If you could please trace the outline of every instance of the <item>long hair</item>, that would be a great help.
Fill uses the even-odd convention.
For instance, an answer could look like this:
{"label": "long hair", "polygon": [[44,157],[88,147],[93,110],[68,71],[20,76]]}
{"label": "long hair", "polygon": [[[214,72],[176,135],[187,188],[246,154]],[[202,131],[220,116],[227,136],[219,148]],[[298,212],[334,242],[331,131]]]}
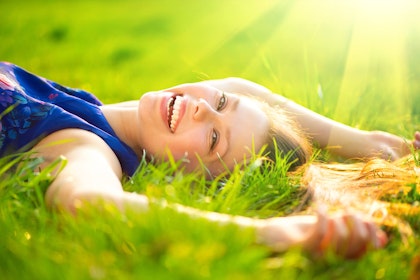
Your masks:
{"label": "long hair", "polygon": [[416,165],[415,159],[411,155],[394,162],[390,162],[382,159],[372,159],[364,162],[350,163],[331,163],[313,162],[307,165],[301,181],[303,186],[307,187],[312,199],[312,203],[316,203],[325,204],[333,209],[354,209],[365,213],[372,217],[378,224],[393,227],[397,227],[403,235],[407,235],[411,234],[411,230],[407,223],[403,222],[404,217],[420,213],[420,207],[414,204],[401,202],[391,202],[393,197],[406,197],[410,192],[414,193],[418,191],[420,170]]}
{"label": "long hair", "polygon": [[400,218],[409,215],[415,215],[420,213],[420,206],[402,202],[390,202],[389,198],[396,195],[413,193],[419,191],[420,179],[420,168],[415,157],[409,156],[394,162],[376,158],[365,161],[361,160],[353,163],[327,163],[311,160],[312,148],[308,137],[298,123],[279,106],[271,106],[258,99],[261,104],[261,108],[267,115],[270,121],[270,125],[266,140],[266,146],[264,150],[264,155],[275,163],[279,154],[288,161],[290,170],[303,175],[301,181],[302,186],[306,188],[312,204],[326,204],[331,210],[348,209],[358,210],[372,217],[377,224],[398,228],[403,235],[411,234],[411,227]]}
{"label": "long hair", "polygon": [[283,158],[286,158],[289,165],[290,170],[294,170],[298,167],[303,165],[308,162],[312,154],[312,146],[307,136],[303,131],[299,124],[293,119],[279,106],[271,106],[263,102],[262,104],[262,108],[269,118],[270,124],[269,130],[266,137],[264,153],[269,159],[275,162],[279,152]]}

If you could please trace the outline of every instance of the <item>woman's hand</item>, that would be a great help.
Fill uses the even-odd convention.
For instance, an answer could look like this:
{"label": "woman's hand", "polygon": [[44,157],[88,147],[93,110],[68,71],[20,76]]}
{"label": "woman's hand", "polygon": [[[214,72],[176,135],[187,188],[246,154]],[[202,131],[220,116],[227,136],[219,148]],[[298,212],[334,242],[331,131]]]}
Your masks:
{"label": "woman's hand", "polygon": [[309,231],[303,243],[304,248],[317,255],[323,255],[330,251],[346,258],[356,258],[360,257],[370,249],[377,249],[383,247],[387,242],[387,238],[384,232],[377,227],[373,222],[368,220],[357,214],[351,213],[344,213],[333,216],[328,216],[324,210],[318,210],[317,221]]}
{"label": "woman's hand", "polygon": [[416,132],[414,136],[415,139],[411,141],[400,137],[393,134],[381,131],[370,131],[370,138],[366,141],[366,146],[371,146],[371,153],[373,157],[378,155],[385,159],[396,160],[408,155],[412,152],[413,149],[418,149],[420,146],[420,132]]}
{"label": "woman's hand", "polygon": [[336,214],[332,216],[327,214],[325,210],[319,209],[317,216],[295,216],[276,218],[272,218],[264,221],[257,229],[258,241],[268,246],[276,251],[284,251],[292,247],[299,246],[316,256],[323,256],[328,252],[332,252],[340,256],[347,258],[357,258],[361,256],[370,249],[377,249],[383,247],[387,241],[386,235],[372,222],[355,213],[346,213]]}

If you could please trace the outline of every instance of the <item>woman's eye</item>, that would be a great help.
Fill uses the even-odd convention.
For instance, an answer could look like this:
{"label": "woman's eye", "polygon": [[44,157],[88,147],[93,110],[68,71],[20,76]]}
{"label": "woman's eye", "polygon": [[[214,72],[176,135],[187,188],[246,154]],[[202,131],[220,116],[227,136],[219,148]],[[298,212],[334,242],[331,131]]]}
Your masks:
{"label": "woman's eye", "polygon": [[217,107],[217,111],[219,111],[223,109],[226,105],[227,101],[227,98],[224,92],[222,92],[222,94],[219,100],[218,106]]}
{"label": "woman's eye", "polygon": [[218,141],[219,137],[218,133],[215,129],[214,131],[213,129],[211,137],[211,140],[210,144],[211,142],[210,149],[212,151],[214,149]]}

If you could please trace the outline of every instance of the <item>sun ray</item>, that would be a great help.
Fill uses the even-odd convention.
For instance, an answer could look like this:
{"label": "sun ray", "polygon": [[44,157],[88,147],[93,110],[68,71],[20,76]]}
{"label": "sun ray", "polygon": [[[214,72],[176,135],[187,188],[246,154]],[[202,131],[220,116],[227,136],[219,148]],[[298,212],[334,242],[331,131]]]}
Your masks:
{"label": "sun ray", "polygon": [[386,101],[393,109],[402,114],[407,108],[408,91],[407,84],[408,80],[406,47],[408,26],[407,15],[410,10],[411,6],[409,1],[394,0],[382,1],[371,0],[358,2],[357,13],[354,18],[354,26],[348,52],[336,109],[333,117],[338,121],[349,122],[351,117],[358,118],[355,108],[361,105],[366,107],[370,106],[377,109],[376,104],[368,104],[378,100],[375,96],[380,97],[386,95],[387,99],[379,98]]}

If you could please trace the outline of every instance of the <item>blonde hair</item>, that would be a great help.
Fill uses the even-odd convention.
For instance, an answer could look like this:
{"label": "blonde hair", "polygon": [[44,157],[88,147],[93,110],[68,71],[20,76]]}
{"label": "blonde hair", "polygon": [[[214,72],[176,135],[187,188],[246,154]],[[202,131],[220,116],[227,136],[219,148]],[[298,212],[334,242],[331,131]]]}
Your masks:
{"label": "blonde hair", "polygon": [[311,162],[312,147],[307,136],[298,124],[279,106],[271,106],[258,99],[261,104],[261,108],[267,115],[270,122],[270,127],[267,133],[266,144],[263,154],[273,162],[277,161],[279,153],[281,158],[286,160],[290,166],[290,170],[302,175],[300,184],[308,190],[306,198],[310,197],[312,204],[325,204],[332,210],[351,209],[366,213],[374,219],[378,224],[393,227],[397,227],[404,236],[412,234],[410,226],[401,219],[406,216],[420,214],[420,206],[406,203],[386,201],[386,197],[418,191],[420,183],[420,169],[417,165],[416,158],[411,155],[397,161],[393,162],[377,158],[366,161],[360,161],[352,163],[333,163]]}
{"label": "blonde hair", "polygon": [[374,219],[378,224],[393,227],[397,227],[403,235],[407,235],[411,234],[411,228],[401,218],[420,213],[420,206],[406,203],[385,201],[385,198],[400,195],[406,195],[411,191],[417,191],[419,188],[419,178],[420,170],[417,166],[413,156],[408,156],[395,162],[391,162],[381,159],[372,159],[366,162],[348,163],[329,163],[313,162],[307,166],[301,181],[302,185],[307,187],[313,202],[325,204],[333,209],[354,209],[366,213]]}
{"label": "blonde hair", "polygon": [[263,153],[271,160],[275,162],[279,153],[282,158],[286,158],[291,170],[295,169],[300,166],[308,162],[312,154],[312,147],[306,135],[298,124],[291,118],[287,114],[280,106],[272,106],[262,103],[262,109],[267,115],[270,122],[270,125],[266,140],[266,146]]}

